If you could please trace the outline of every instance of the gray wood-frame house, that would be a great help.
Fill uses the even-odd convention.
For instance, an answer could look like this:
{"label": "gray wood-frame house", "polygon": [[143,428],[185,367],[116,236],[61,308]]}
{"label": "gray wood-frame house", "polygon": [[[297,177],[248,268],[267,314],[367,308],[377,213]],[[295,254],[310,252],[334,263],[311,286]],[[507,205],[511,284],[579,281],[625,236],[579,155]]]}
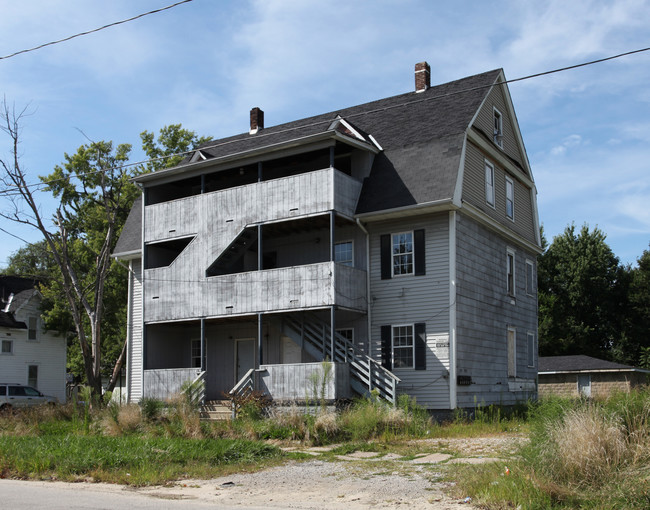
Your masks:
{"label": "gray wood-frame house", "polygon": [[276,400],[311,398],[310,381],[325,359],[336,362],[327,398],[345,398],[375,390],[392,402],[400,392],[414,396],[419,404],[431,410],[467,409],[481,403],[510,405],[536,396],[537,356],[536,258],[541,249],[535,185],[502,69],[431,87],[428,63],[416,64],[416,91],[268,128],[258,107],[250,111],[250,132],[204,144],[179,165],[135,178],[144,193],[133,207],[113,255],[130,262],[128,350],[128,395],[133,402],[145,396],[166,397],[185,381],[204,378],[207,399],[218,399],[238,386],[252,384]]}

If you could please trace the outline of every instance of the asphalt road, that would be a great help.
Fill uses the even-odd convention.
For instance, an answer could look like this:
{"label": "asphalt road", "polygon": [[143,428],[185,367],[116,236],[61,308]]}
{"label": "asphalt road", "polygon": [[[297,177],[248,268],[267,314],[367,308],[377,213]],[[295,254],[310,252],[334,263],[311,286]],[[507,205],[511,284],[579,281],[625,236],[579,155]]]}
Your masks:
{"label": "asphalt road", "polygon": [[[184,499],[178,500],[155,497],[151,495],[137,493],[126,489],[99,484],[70,484],[66,483],[10,480],[2,479],[0,483],[0,510],[30,510],[34,509],[51,510],[113,510],[120,509],[139,510],[164,509],[203,510],[207,508],[218,510],[242,510],[241,506],[222,505],[204,501],[194,501],[190,499]],[[269,510],[263,507],[246,507],[247,510]]]}

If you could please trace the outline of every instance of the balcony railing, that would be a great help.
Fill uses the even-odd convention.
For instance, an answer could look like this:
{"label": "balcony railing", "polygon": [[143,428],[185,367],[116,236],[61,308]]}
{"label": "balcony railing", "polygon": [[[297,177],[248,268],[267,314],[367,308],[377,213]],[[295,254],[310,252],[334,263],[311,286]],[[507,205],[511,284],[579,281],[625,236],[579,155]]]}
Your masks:
{"label": "balcony railing", "polygon": [[313,264],[261,271],[254,271],[206,278],[196,281],[173,282],[161,277],[158,269],[146,272],[149,278],[146,287],[144,313],[146,322],[180,319],[192,317],[218,317],[276,311],[285,311],[316,308],[334,305],[365,312],[367,308],[366,285],[366,271],[331,262]]}

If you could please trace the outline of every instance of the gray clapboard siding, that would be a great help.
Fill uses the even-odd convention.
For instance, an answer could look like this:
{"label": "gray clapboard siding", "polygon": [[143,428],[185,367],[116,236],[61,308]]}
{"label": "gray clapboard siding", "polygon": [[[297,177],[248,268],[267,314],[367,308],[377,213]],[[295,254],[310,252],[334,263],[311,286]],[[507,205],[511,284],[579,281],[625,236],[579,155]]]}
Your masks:
{"label": "gray clapboard siding", "polygon": [[[535,260],[534,255],[516,246],[507,244],[504,240],[463,214],[457,214],[456,308],[457,324],[457,374],[461,376],[471,376],[473,385],[457,387],[457,406],[462,407],[472,407],[477,404],[513,404],[533,395],[525,392],[510,392],[509,388],[507,346],[507,326],[515,327],[517,333],[516,342],[517,376],[522,379],[535,380],[536,369],[527,367],[527,331],[537,332],[536,297],[526,295],[526,272],[525,259]],[[516,289],[514,302],[507,294],[506,283],[506,256],[508,248],[515,250],[515,283]]]}
{"label": "gray clapboard siding", "polygon": [[130,331],[127,340],[129,342],[128,351],[128,368],[129,366],[128,397],[130,402],[138,402],[142,397],[143,362],[142,305],[142,263],[141,259],[135,259],[131,261],[131,271],[129,279],[130,287],[129,291],[131,297],[130,308],[128,316],[130,320]]}
{"label": "gray clapboard siding", "polygon": [[[401,380],[398,386],[398,392],[414,396],[419,404],[431,409],[448,409],[450,405],[449,380],[445,376],[449,368],[448,350],[438,349],[437,344],[449,343],[449,213],[438,214],[370,224],[371,287],[369,300],[372,312],[372,355],[377,360],[381,359],[380,329],[382,325],[412,324],[422,322],[426,323],[427,341],[427,370],[403,369],[393,371]],[[380,235],[418,229],[425,229],[426,274],[422,276],[407,275],[382,281],[380,267]]]}
{"label": "gray clapboard siding", "polygon": [[506,106],[506,102],[501,87],[494,87],[490,92],[478,114],[473,125],[482,130],[491,140],[493,135],[493,108],[496,107],[502,115],[503,139],[503,151],[522,167],[525,158],[515,136],[516,122],[513,121]]}
{"label": "gray clapboard siding", "polygon": [[[508,228],[513,230],[527,240],[536,244],[536,227],[533,214],[533,207],[530,189],[514,176],[509,174],[493,160],[488,157],[477,147],[468,140],[466,150],[466,162],[463,183],[463,199],[475,206],[490,217],[498,221]],[[495,208],[486,203],[485,186],[485,159],[494,165]],[[505,216],[506,205],[505,196],[505,178],[507,174],[513,180],[514,188],[514,222]]]}

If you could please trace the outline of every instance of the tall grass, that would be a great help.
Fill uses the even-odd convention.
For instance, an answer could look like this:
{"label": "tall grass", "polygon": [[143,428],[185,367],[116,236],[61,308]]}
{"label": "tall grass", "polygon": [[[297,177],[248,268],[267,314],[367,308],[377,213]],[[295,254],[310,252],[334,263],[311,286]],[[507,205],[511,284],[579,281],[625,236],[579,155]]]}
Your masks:
{"label": "tall grass", "polygon": [[489,466],[460,468],[456,474],[461,491],[476,498],[486,508],[506,508],[510,505],[526,508],[650,509],[650,388],[636,391],[617,394],[603,400],[547,399],[532,407],[530,413],[530,443],[521,450],[519,460],[509,461],[509,475],[504,476],[504,465],[498,464]]}

